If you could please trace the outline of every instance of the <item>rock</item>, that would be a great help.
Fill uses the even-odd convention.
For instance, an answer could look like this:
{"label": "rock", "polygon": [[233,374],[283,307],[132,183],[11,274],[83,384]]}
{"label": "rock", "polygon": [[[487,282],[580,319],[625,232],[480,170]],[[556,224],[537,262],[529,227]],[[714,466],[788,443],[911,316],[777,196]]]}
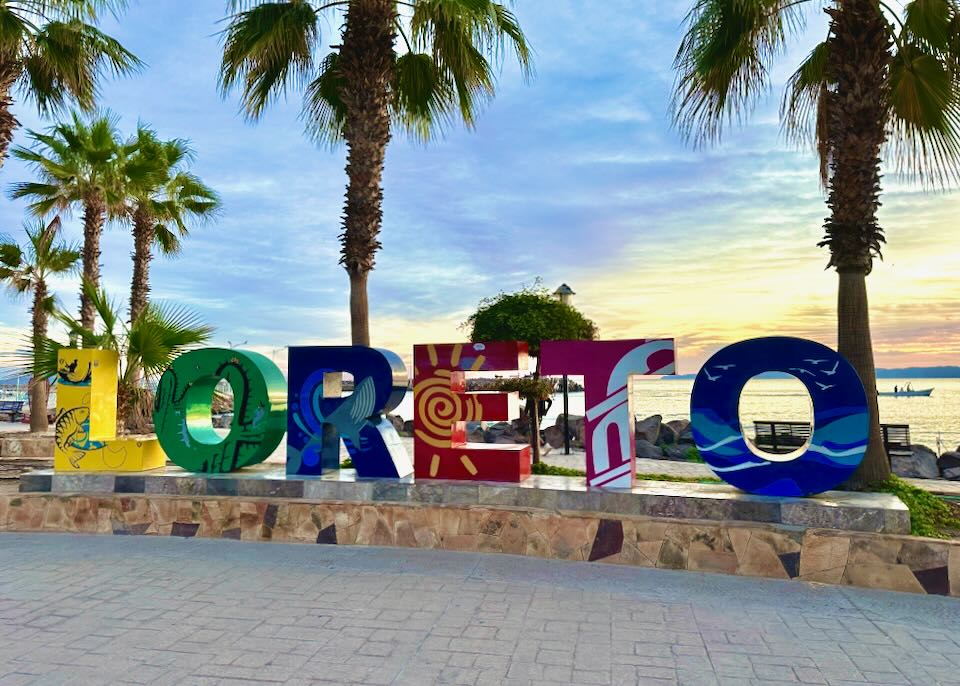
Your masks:
{"label": "rock", "polygon": [[635,422],[635,431],[637,439],[642,439],[652,444],[657,444],[661,433],[662,419],[662,415],[654,415]]}
{"label": "rock", "polygon": [[663,451],[657,446],[644,439],[638,438],[636,441],[636,447],[635,451],[638,458],[655,459],[663,459]]}
{"label": "rock", "polygon": [[660,433],[658,442],[661,446],[666,445],[673,445],[677,443],[678,435],[674,429],[668,424],[662,424],[660,428]]}
{"label": "rock", "polygon": [[693,439],[691,421],[684,419],[674,420],[665,423],[677,434],[677,443],[692,445],[695,443]]}
{"label": "rock", "polygon": [[952,480],[956,480],[960,481],[960,450],[944,453],[938,460],[938,467],[942,478]]}
{"label": "rock", "polygon": [[484,438],[484,442],[498,444],[507,444],[522,443],[526,442],[524,438],[520,436],[511,424],[504,422],[499,422],[488,427],[483,432]]}
{"label": "rock", "polygon": [[402,429],[399,433],[403,436],[413,436],[414,432],[414,423],[412,420],[408,420],[403,423]]}
{"label": "rock", "polygon": [[675,445],[665,445],[663,448],[665,458],[674,461],[688,461],[688,455],[690,450],[690,446],[677,444]]}
{"label": "rock", "polygon": [[398,415],[387,414],[387,418],[398,433],[402,431],[404,426],[404,420]]}
{"label": "rock", "polygon": [[467,432],[466,439],[468,443],[485,443],[485,435],[483,429],[477,428],[472,431]]}
{"label": "rock", "polygon": [[892,455],[892,471],[898,476],[910,478],[933,479],[939,478],[940,472],[937,462],[936,452],[925,446],[917,444],[911,446],[912,455]]}
{"label": "rock", "polygon": [[562,427],[554,426],[548,426],[542,433],[547,444],[553,448],[562,448],[564,444],[564,433]]}

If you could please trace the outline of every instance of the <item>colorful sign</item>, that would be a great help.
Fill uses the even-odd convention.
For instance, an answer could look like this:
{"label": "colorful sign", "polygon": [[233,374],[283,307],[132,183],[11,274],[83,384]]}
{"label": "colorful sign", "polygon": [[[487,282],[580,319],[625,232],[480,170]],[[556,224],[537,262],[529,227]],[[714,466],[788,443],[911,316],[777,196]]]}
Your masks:
{"label": "colorful sign", "polygon": [[[340,439],[345,445],[358,474],[368,478],[399,478],[413,474],[413,465],[395,429],[385,415],[399,405],[407,391],[409,377],[403,361],[393,351],[353,346],[349,347],[290,347],[288,354],[288,366],[287,473],[293,475],[315,475],[340,468]],[[341,398],[343,372],[353,375],[354,387],[350,395]]]}
{"label": "colorful sign", "polygon": [[[155,397],[154,420],[157,437],[170,459],[188,471],[216,473],[229,472],[261,462],[271,455],[282,440],[286,429],[286,384],[283,375],[273,362],[259,353],[227,349],[208,348],[189,352],[179,356],[161,377]],[[214,393],[221,381],[228,382],[233,394],[233,416],[228,434],[224,438],[214,429],[211,418]]]}
{"label": "colorful sign", "polygon": [[[466,392],[466,373],[526,370],[527,345],[515,342],[416,345],[414,349],[414,459],[412,464],[392,423],[384,416],[399,405],[407,391],[408,375],[402,360],[391,351],[360,347],[294,347],[289,350],[290,384],[268,358],[253,352],[219,349],[196,350],[180,356],[160,378],[153,412],[159,444],[170,460],[192,472],[229,472],[264,461],[277,447],[287,431],[287,474],[316,475],[339,467],[339,443],[345,443],[359,477],[432,479],[521,481],[531,473],[529,445],[467,443],[466,423],[506,420],[519,412],[516,394]],[[819,344],[796,338],[763,338],[734,344],[714,355],[699,373],[691,397],[692,433],[704,460],[721,478],[748,492],[780,496],[811,495],[837,486],[849,478],[865,456],[869,414],[864,391],[855,371],[839,354]],[[636,471],[632,376],[675,374],[675,351],[672,339],[616,341],[544,341],[541,347],[541,372],[585,377],[585,429],[587,485],[597,488],[631,488]],[[164,457],[156,442],[115,439],[117,356],[107,351],[63,349],[60,359],[56,469],[75,471],[113,470],[136,471],[162,466]],[[744,437],[739,419],[739,397],[748,379],[768,371],[792,374],[804,383],[814,402],[812,441],[794,454],[779,456],[763,453]],[[221,382],[229,383],[234,395],[234,413],[228,434],[222,437],[210,422],[214,393]],[[354,377],[353,393],[343,396],[341,379],[346,372]]]}
{"label": "colorful sign", "polygon": [[509,419],[519,406],[516,394],[492,393],[466,393],[465,372],[518,370],[527,368],[527,344],[514,342],[495,342],[474,344],[418,345],[414,347],[414,434],[415,474],[417,478],[428,478],[517,482],[531,473],[530,445],[507,445],[466,443],[466,423]]}
{"label": "colorful sign", "polygon": [[55,445],[54,466],[57,471],[111,471],[134,472],[162,467],[167,461],[157,439],[116,439],[118,373],[118,356],[114,351],[64,348],[58,352],[57,393],[57,416],[55,424]]}
{"label": "colorful sign", "polygon": [[[772,337],[744,341],[724,348],[708,360],[697,376],[691,396],[691,415],[693,435],[703,460],[726,482],[751,493],[779,496],[801,496],[819,493],[836,487],[848,480],[864,458],[868,440],[869,413],[865,391],[857,373],[842,356],[821,344],[797,338]],[[806,448],[779,459],[752,446],[743,435],[739,417],[739,400],[744,386],[752,377],[771,371],[791,374],[803,383],[813,401],[814,419],[812,436]]]}
{"label": "colorful sign", "polygon": [[591,486],[613,488],[630,488],[634,485],[636,472],[634,411],[632,405],[633,394],[630,384],[632,375],[670,375],[675,373],[675,353],[673,339],[657,340],[597,341],[544,341],[541,345],[541,371],[545,374],[583,375],[585,383],[585,434],[587,483]]}

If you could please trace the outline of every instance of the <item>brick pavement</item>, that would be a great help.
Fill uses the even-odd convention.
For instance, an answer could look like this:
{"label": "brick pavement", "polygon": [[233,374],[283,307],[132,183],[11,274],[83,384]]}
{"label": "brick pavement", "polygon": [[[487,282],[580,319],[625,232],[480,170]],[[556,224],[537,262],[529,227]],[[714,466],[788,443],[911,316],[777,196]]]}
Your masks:
{"label": "brick pavement", "polygon": [[243,543],[216,540],[0,534],[0,684],[408,684],[416,686],[435,683],[510,686],[552,684],[960,684],[960,604],[952,599],[710,575],[489,555],[372,548]]}

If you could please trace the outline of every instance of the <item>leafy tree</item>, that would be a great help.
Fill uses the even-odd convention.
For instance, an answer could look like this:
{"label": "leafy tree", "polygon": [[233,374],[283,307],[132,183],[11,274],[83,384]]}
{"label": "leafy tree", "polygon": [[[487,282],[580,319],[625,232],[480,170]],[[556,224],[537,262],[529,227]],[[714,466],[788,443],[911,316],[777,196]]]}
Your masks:
{"label": "leafy tree", "polygon": [[[119,375],[117,420],[119,433],[143,431],[151,423],[152,394],[140,383],[142,378],[156,378],[182,353],[208,342],[213,332],[211,327],[201,322],[197,316],[183,307],[150,303],[133,323],[124,322],[119,304],[110,300],[102,289],[94,287],[90,282],[84,282],[84,292],[93,304],[101,324],[94,329],[89,329],[67,312],[54,310],[53,316],[64,326],[71,341],[75,340],[82,348],[96,348],[116,351],[119,355]],[[41,340],[35,359],[29,361],[29,368],[35,377],[49,378],[56,374],[58,350],[68,345],[46,337]]]}
{"label": "leafy tree", "polygon": [[[114,118],[100,114],[87,122],[74,112],[70,123],[59,123],[46,134],[30,131],[29,136],[36,142],[33,149],[18,146],[13,151],[14,156],[29,163],[37,172],[40,181],[13,184],[11,197],[30,199],[30,211],[42,217],[52,212],[70,212],[75,205],[82,206],[84,229],[83,260],[83,278],[98,288],[100,280],[100,246],[103,229],[108,217],[122,212],[125,196],[123,172],[120,165],[121,150]],[[81,322],[86,329],[93,330],[96,308],[86,289],[81,289]]]}
{"label": "leafy tree", "polygon": [[96,28],[95,24],[104,10],[115,11],[125,6],[124,0],[4,0],[0,5],[0,167],[4,163],[15,130],[19,124],[12,112],[15,90],[27,100],[33,100],[40,114],[57,113],[71,102],[88,112],[96,105],[98,83],[105,70],[118,74],[130,73],[142,66],[141,62],[117,41]]}
{"label": "leafy tree", "polygon": [[[78,249],[57,240],[61,225],[58,215],[49,224],[23,225],[28,241],[22,246],[8,237],[0,237],[0,278],[16,295],[32,292],[31,310],[32,324],[29,354],[33,359],[47,335],[49,315],[54,305],[54,298],[49,291],[48,281],[50,277],[74,271],[81,254]],[[35,376],[30,381],[30,431],[41,432],[48,428],[47,406],[49,393],[49,377]]]}
{"label": "leafy tree", "polygon": [[154,246],[164,255],[177,255],[182,248],[181,239],[189,234],[189,221],[210,219],[220,207],[219,196],[195,175],[188,171],[188,166],[193,159],[194,153],[188,141],[181,139],[161,141],[151,129],[141,126],[126,147],[127,154],[123,166],[127,190],[126,211],[131,220],[134,240],[133,269],[130,303],[130,320],[134,321],[146,308],[150,291],[149,268]]}
{"label": "leafy tree", "polygon": [[527,343],[531,355],[537,358],[537,364],[531,379],[516,381],[507,380],[502,390],[517,390],[527,401],[526,413],[530,421],[531,431],[530,440],[535,464],[539,462],[540,455],[539,428],[539,401],[549,396],[540,377],[540,345],[543,340],[594,340],[598,333],[596,325],[574,308],[554,298],[539,285],[513,293],[502,293],[495,297],[481,301],[477,311],[463,325],[470,330],[470,341],[475,342],[508,341],[522,341]]}
{"label": "leafy tree", "polygon": [[[336,2],[232,0],[233,13],[228,18],[221,68],[221,85],[224,92],[238,86],[247,116],[259,119],[268,104],[290,86],[305,87],[303,114],[309,135],[324,143],[346,142],[348,183],[343,214],[341,263],[349,274],[352,342],[358,345],[370,344],[367,279],[374,266],[382,220],[382,177],[386,149],[395,126],[417,139],[427,140],[457,117],[472,127],[480,105],[495,95],[494,65],[503,57],[505,44],[510,46],[525,73],[530,73],[530,50],[516,18],[504,4],[488,0],[344,0]],[[336,47],[321,57],[330,41],[322,39],[319,24],[323,11],[342,13],[342,28]],[[403,45],[396,46],[398,33]]]}
{"label": "leafy tree", "polygon": [[829,266],[838,271],[838,349],[856,368],[866,389],[871,412],[870,441],[866,458],[849,485],[858,488],[889,477],[889,465],[881,439],[866,284],[874,259],[880,257],[885,235],[876,218],[880,202],[882,161],[886,160],[894,171],[926,184],[945,184],[957,178],[960,147],[960,7],[955,0],[914,0],[897,9],[881,0],[696,0],[686,20],[686,32],[677,55],[678,82],[675,103],[676,120],[683,133],[700,144],[718,140],[727,121],[745,117],[769,84],[770,64],[785,48],[789,38],[803,31],[806,10],[823,7],[830,19],[828,35],[803,62],[788,82],[780,110],[784,127],[792,141],[812,142],[818,152],[830,215],[825,222],[825,236],[820,245],[830,250]]}

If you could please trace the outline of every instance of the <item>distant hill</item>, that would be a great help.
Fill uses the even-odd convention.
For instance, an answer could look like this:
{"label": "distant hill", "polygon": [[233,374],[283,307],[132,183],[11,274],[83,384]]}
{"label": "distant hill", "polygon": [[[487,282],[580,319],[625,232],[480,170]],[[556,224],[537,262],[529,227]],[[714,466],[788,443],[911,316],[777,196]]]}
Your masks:
{"label": "distant hill", "polygon": [[[877,379],[937,379],[960,378],[960,366],[941,366],[939,367],[915,367],[888,369],[877,369]],[[791,378],[791,375],[776,372],[761,374],[759,378],[768,379],[780,379]],[[696,378],[696,374],[686,374],[667,377],[677,379],[687,379],[691,380]]]}

